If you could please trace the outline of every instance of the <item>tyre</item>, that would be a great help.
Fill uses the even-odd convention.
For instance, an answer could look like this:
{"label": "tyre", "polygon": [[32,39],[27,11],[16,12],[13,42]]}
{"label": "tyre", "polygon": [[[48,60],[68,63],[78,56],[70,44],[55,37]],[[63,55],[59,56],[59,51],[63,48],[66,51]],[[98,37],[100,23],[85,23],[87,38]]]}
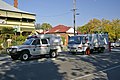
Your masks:
{"label": "tyre", "polygon": [[17,60],[19,57],[15,55],[11,55],[11,57],[13,60]]}
{"label": "tyre", "polygon": [[53,58],[57,57],[57,55],[56,51],[51,51],[50,53],[50,57]]}
{"label": "tyre", "polygon": [[104,48],[100,48],[102,49],[98,52],[103,53],[105,49]]}
{"label": "tyre", "polygon": [[98,52],[101,53],[103,53],[105,49],[104,48],[100,48]]}
{"label": "tyre", "polygon": [[21,55],[20,58],[23,62],[24,61],[28,60],[30,56],[29,55],[29,54],[24,51]]}

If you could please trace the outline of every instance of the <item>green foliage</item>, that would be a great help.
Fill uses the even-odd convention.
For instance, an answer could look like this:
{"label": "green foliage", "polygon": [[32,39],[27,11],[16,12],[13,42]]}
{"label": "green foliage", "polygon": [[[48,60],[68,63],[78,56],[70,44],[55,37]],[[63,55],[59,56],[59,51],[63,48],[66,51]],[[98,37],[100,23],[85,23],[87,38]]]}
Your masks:
{"label": "green foliage", "polygon": [[111,30],[114,36],[113,39],[114,40],[116,41],[119,37],[120,39],[120,20],[118,19],[114,19],[113,21],[112,19],[111,26],[112,24],[111,29],[113,30]]}
{"label": "green foliage", "polygon": [[[26,38],[26,36],[21,36],[23,35],[17,36],[14,34],[14,29],[12,28],[7,27],[9,28],[5,27],[3,27],[1,31],[2,34],[0,34],[0,39],[1,37],[0,43],[0,49],[10,47],[8,46],[18,45],[22,44],[25,40]],[[9,45],[8,44],[7,39],[12,39],[12,43]],[[1,45],[2,43],[3,45],[2,47]]]}
{"label": "green foliage", "polygon": [[83,26],[77,28],[77,30],[81,32],[82,33],[93,33],[94,31],[101,32],[108,32],[109,33],[109,37],[112,42],[114,40],[115,41],[119,39],[120,39],[120,19],[114,19],[111,21],[103,19],[101,20],[97,19],[93,19],[91,20],[86,24]]}
{"label": "green foliage", "polygon": [[[0,49],[4,49],[10,46],[13,46],[22,44],[25,40],[27,36],[25,36],[19,35],[21,36],[15,35],[14,29],[12,28],[11,28],[7,27],[9,28],[5,27],[3,29],[2,27],[1,33],[3,34],[0,34],[0,39],[1,37],[0,44]],[[7,39],[12,39],[12,42],[9,44],[7,41]],[[1,46],[1,44],[2,44],[2,45]]]}
{"label": "green foliage", "polygon": [[17,37],[16,40],[19,41],[25,41],[26,37],[27,36],[23,36],[21,35]]}
{"label": "green foliage", "polygon": [[2,34],[14,34],[14,29],[11,27],[3,27],[1,31]]}
{"label": "green foliage", "polygon": [[41,30],[42,29],[45,31],[51,29],[53,27],[51,25],[47,23],[43,23],[41,26]]}
{"label": "green foliage", "polygon": [[[25,36],[19,35],[21,36],[17,36],[16,41],[13,42],[14,45],[20,45],[26,40],[27,36]],[[14,44],[15,43],[17,44]]]}

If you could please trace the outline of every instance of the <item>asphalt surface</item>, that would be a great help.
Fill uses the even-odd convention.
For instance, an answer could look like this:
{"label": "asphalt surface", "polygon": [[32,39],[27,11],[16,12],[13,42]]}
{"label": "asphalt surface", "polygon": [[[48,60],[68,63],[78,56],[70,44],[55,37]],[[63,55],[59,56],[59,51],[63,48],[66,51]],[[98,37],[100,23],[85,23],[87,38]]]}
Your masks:
{"label": "asphalt surface", "polygon": [[118,65],[117,65],[111,68],[105,72],[107,74],[108,78],[108,80],[120,80],[120,64]]}
{"label": "asphalt surface", "polygon": [[73,55],[67,52],[64,52],[60,54],[57,58],[51,58],[47,57],[35,58],[28,61],[23,61],[17,60],[13,61],[10,57],[11,56],[5,55],[0,55],[0,80],[120,80],[120,47],[116,48],[115,48],[110,52],[100,53],[96,53],[89,55]]}

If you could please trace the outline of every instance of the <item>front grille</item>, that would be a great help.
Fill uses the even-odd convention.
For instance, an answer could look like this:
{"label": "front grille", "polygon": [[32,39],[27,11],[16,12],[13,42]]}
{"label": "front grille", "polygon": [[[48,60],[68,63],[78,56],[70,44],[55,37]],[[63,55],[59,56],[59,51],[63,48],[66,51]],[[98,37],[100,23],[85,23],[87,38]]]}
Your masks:
{"label": "front grille", "polygon": [[71,47],[71,49],[77,49],[75,47]]}

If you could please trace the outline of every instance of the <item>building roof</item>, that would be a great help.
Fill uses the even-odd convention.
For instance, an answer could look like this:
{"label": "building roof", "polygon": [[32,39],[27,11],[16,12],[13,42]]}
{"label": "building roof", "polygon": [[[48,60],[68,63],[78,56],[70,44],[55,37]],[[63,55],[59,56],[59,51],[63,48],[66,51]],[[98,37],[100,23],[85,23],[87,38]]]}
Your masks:
{"label": "building roof", "polygon": [[[41,31],[35,31],[39,34],[48,34],[61,33],[68,33],[72,34],[70,33],[74,34],[74,29],[71,27],[66,26],[62,25],[57,25],[59,26],[56,26],[51,29],[47,31],[39,32]],[[78,33],[76,30],[75,33]]]}
{"label": "building roof", "polygon": [[1,0],[0,1],[0,9],[3,10],[16,12],[24,13],[36,15],[33,13],[32,13],[20,10],[21,9],[16,8],[5,2]]}
{"label": "building roof", "polygon": [[59,25],[54,27],[53,28],[46,32],[44,33],[65,33],[72,27],[68,27],[63,25]]}

